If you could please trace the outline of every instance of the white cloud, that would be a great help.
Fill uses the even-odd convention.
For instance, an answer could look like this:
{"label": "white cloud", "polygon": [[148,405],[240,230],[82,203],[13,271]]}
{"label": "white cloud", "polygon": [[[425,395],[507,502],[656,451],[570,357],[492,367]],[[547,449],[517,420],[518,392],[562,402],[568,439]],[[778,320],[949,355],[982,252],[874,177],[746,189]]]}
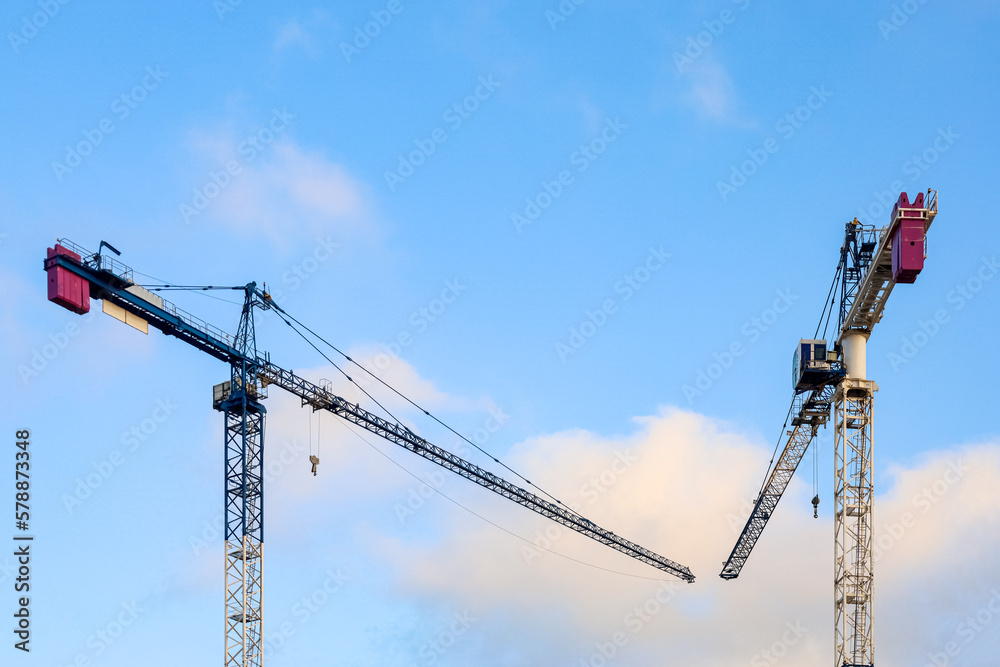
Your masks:
{"label": "white cloud", "polygon": [[308,13],[305,18],[292,18],[277,26],[275,38],[272,47],[275,54],[279,54],[294,49],[300,49],[311,58],[318,59],[332,40],[332,36],[340,32],[340,27],[330,14],[323,10],[317,8]]}
{"label": "white cloud", "polygon": [[315,50],[310,36],[303,27],[299,21],[293,19],[287,22],[280,27],[273,46],[275,52],[280,52],[293,47],[297,46],[305,50],[307,53],[314,54]]}
{"label": "white cloud", "polygon": [[[926,664],[929,653],[942,653],[951,641],[958,652],[948,656],[949,664],[992,665],[1000,648],[1000,564],[996,556],[1000,540],[1000,445],[987,444],[928,454],[914,467],[891,466],[892,488],[876,505],[878,557],[876,561],[877,603],[882,611],[877,631],[891,648],[897,650],[897,664]],[[976,623],[968,624],[966,619],[979,615],[985,609],[992,622],[983,624],[984,632],[974,632]]]}
{"label": "white cloud", "polygon": [[[546,541],[557,554],[538,549],[433,494],[403,523],[394,512],[420,483],[368,447],[338,419],[325,414],[319,477],[308,475],[309,411],[274,389],[269,400],[269,519],[272,540],[289,544],[327,534],[342,549],[366,555],[378,577],[391,576],[394,603],[435,619],[466,612],[478,620],[442,664],[624,665],[693,664],[710,667],[772,664],[764,652],[776,650],[782,666],[813,665],[829,661],[832,653],[833,537],[830,516],[812,519],[809,485],[795,478],[739,579],[726,583],[717,576],[742,526],[742,504],[754,496],[771,449],[728,424],[674,407],[636,420],[632,432],[612,438],[580,429],[533,437],[518,444],[503,458],[522,473],[605,528],[691,568],[699,579],[690,586],[572,532],[444,471],[442,492],[486,519],[530,541]],[[880,661],[920,665],[953,640],[968,665],[987,665],[1000,647],[1000,612],[990,630],[971,633],[961,620],[1000,603],[1000,566],[994,556],[1000,546],[1000,442],[932,453],[910,467],[886,465],[888,483],[877,499],[876,636]],[[475,410],[479,404],[443,392],[399,359],[382,374],[427,407],[454,412]],[[441,470],[363,431],[368,442],[421,479]],[[332,368],[303,372],[304,377],[334,377]],[[373,348],[362,348],[356,358],[371,359]],[[348,394],[341,379],[334,390]]]}
{"label": "white cloud", "polygon": [[735,109],[737,98],[735,88],[726,69],[717,63],[704,60],[691,65],[684,76],[689,85],[682,99],[701,116],[717,121],[730,121],[735,119],[736,113]]}
{"label": "white cloud", "polygon": [[[368,548],[393,563],[399,595],[423,608],[467,609],[493,620],[477,629],[480,639],[497,654],[515,636],[528,664],[585,664],[620,631],[625,641],[613,664],[767,664],[762,652],[784,641],[795,627],[794,644],[779,647],[788,666],[827,662],[832,652],[832,525],[811,516],[806,485],[795,479],[740,578],[727,583],[717,575],[737,536],[729,521],[739,510],[742,497],[752,497],[770,451],[707,417],[674,409],[637,421],[639,429],[628,437],[609,438],[578,430],[526,440],[509,457],[517,468],[567,502],[575,502],[598,524],[691,568],[699,578],[694,586],[680,584],[666,605],[656,600],[659,583],[612,574],[541,552],[445,502],[419,517],[434,540],[373,535]],[[913,664],[955,631],[956,620],[989,603],[989,581],[1000,590],[995,554],[1000,542],[1000,504],[994,490],[1000,479],[1000,446],[991,445],[966,451],[939,453],[913,469],[892,471],[893,490],[881,496],[877,517],[888,519],[913,506],[913,495],[942,476],[951,458],[962,458],[970,468],[880,560],[876,616],[883,660]],[[508,530],[534,540],[546,536],[555,551],[603,568],[655,578],[659,573],[576,534],[554,529],[552,524],[502,500],[455,487],[447,491]],[[638,460],[622,472],[609,475],[623,451]],[[976,635],[979,646],[1000,647],[997,633]],[[648,621],[634,611],[646,605]],[[924,585],[939,575],[937,586]]]}
{"label": "white cloud", "polygon": [[326,232],[354,233],[369,227],[369,209],[362,185],[341,165],[329,161],[320,153],[304,151],[290,141],[278,140],[271,148],[268,154],[243,169],[219,198],[217,215],[229,225],[241,229],[249,228],[262,233],[278,243],[294,230],[307,232],[311,238]]}
{"label": "white cloud", "polygon": [[[638,431],[626,437],[608,438],[578,430],[527,440],[512,453],[513,465],[565,502],[580,504],[582,513],[605,528],[691,568],[699,578],[695,585],[679,584],[666,605],[655,599],[661,583],[609,573],[541,552],[456,509],[445,512],[448,532],[434,543],[395,543],[390,537],[378,552],[392,554],[401,595],[429,604],[444,599],[453,609],[472,608],[484,615],[510,617],[510,624],[481,629],[499,647],[508,635],[521,637],[520,646],[531,648],[528,664],[578,664],[621,631],[626,641],[616,664],[656,664],[651,655],[671,655],[670,664],[744,664],[785,632],[785,622],[799,623],[810,629],[792,650],[802,660],[819,661],[826,637],[819,628],[829,604],[812,604],[829,597],[815,566],[831,562],[820,539],[821,525],[805,512],[794,512],[797,500],[803,508],[805,489],[796,483],[747,572],[738,582],[724,583],[716,576],[737,535],[729,526],[729,515],[738,514],[741,496],[751,495],[767,453],[701,415],[671,409],[658,416],[637,419]],[[679,581],[571,532],[560,530],[520,508],[473,498],[473,506],[488,505],[487,517],[523,536],[551,540],[553,550],[582,562],[643,577]],[[647,620],[633,610],[648,604]],[[789,588],[776,595],[776,582],[783,582]]]}
{"label": "white cloud", "polygon": [[590,134],[596,134],[607,119],[607,115],[597,108],[586,95],[580,94],[577,99],[577,106],[584,119],[587,130]]}
{"label": "white cloud", "polygon": [[248,231],[266,237],[274,247],[286,250],[303,237],[312,239],[332,234],[335,238],[359,233],[369,237],[376,232],[368,188],[353,176],[343,164],[332,161],[321,152],[303,149],[288,136],[294,115],[289,118],[285,110],[277,110],[254,131],[234,130],[230,125],[209,132],[193,131],[189,142],[196,157],[204,166],[204,181],[195,187],[193,196],[182,204],[180,215],[189,222],[202,224],[217,222],[244,233]]}

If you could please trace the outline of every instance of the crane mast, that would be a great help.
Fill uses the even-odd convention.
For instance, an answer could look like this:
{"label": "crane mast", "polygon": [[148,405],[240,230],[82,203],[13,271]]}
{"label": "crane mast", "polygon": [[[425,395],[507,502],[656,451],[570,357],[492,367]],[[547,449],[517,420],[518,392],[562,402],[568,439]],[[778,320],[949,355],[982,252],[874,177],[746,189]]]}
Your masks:
{"label": "crane mast", "polygon": [[791,410],[793,426],[779,459],[770,471],[745,526],[721,572],[723,580],[737,578],[818,429],[832,419],[834,427],[835,472],[834,491],[835,575],[834,579],[835,667],[874,667],[873,617],[874,571],[873,538],[873,514],[874,394],[879,386],[866,376],[866,345],[875,325],[881,320],[889,296],[897,283],[913,283],[922,269],[926,253],[926,234],[937,213],[937,192],[929,189],[926,196],[918,192],[913,202],[902,192],[893,208],[888,226],[877,230],[863,227],[856,219],[847,224],[834,286],[839,278],[838,337],[832,351],[827,349],[826,340],[802,340],[796,349],[794,372],[795,395]]}
{"label": "crane mast", "polygon": [[254,309],[284,311],[254,282],[243,287],[245,296],[239,327],[235,337],[180,309],[134,282],[132,269],[107,255],[90,253],[67,240],[59,240],[44,262],[49,284],[49,300],[80,314],[89,311],[91,297],[102,300],[104,312],[144,332],[151,326],[231,365],[230,380],[213,388],[213,407],[225,415],[225,551],[226,573],[225,614],[225,667],[259,667],[262,663],[262,625],[263,465],[265,408],[262,402],[272,384],[300,398],[303,406],[325,410],[547,518],[637,560],[690,583],[695,579],[690,569],[600,527],[569,508],[547,500],[423,439],[405,426],[379,416],[272,363],[268,354],[259,354],[255,344]]}

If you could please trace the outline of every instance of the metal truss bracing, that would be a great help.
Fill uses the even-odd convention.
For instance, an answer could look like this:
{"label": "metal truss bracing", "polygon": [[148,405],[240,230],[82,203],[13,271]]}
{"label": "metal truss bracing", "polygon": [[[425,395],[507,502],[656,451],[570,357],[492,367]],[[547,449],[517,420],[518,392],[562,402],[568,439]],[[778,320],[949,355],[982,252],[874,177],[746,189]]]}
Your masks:
{"label": "metal truss bracing", "polygon": [[[872,257],[862,280],[854,286],[853,290],[846,288],[842,301],[842,309],[846,310],[840,336],[849,331],[858,331],[870,334],[876,324],[881,320],[887,300],[895,284],[892,276],[891,235],[881,230],[877,249]],[[844,277],[849,276],[849,270]]]}
{"label": "metal truss bracing", "polygon": [[225,605],[225,638],[226,667],[260,667],[262,659],[262,615],[261,611],[262,579],[261,563],[263,536],[263,449],[264,407],[242,391],[235,391],[219,406],[225,413],[226,424],[225,539],[226,584]]}
{"label": "metal truss bracing", "polygon": [[782,453],[772,469],[741,534],[719,576],[728,580],[737,578],[761,535],[779,501],[791,480],[809,445],[815,437],[820,426],[825,425],[830,413],[830,403],[834,387],[827,386],[810,392],[796,395],[791,409],[793,429],[787,432],[788,438]]}
{"label": "metal truss bracing", "polygon": [[873,624],[873,500],[873,394],[878,388],[874,381],[846,379],[838,386],[834,399],[835,453],[835,625],[836,667],[870,667],[874,665]]}
{"label": "metal truss bracing", "polygon": [[631,557],[692,583],[695,577],[688,568],[642,547],[598,526],[565,507],[547,501],[421,438],[402,425],[388,421],[353,404],[319,386],[309,382],[262,359],[258,359],[259,378],[264,385],[274,384],[298,396],[313,408],[326,410],[449,470],[535,512]]}
{"label": "metal truss bracing", "polygon": [[843,330],[843,325],[858,295],[861,282],[865,277],[878,243],[878,231],[873,227],[865,227],[855,220],[846,224],[844,244],[841,249],[841,256],[838,268],[838,274],[841,281],[840,310],[838,318],[838,330]]}
{"label": "metal truss bracing", "polygon": [[232,361],[230,386],[217,407],[225,413],[226,422],[225,503],[226,525],[225,541],[226,583],[225,612],[226,640],[226,667],[262,667],[262,556],[263,534],[263,458],[265,409],[258,399],[265,397],[259,384],[256,364],[252,361],[256,356],[253,309],[259,301],[255,283],[249,283],[245,289],[245,299],[235,345],[241,356]]}

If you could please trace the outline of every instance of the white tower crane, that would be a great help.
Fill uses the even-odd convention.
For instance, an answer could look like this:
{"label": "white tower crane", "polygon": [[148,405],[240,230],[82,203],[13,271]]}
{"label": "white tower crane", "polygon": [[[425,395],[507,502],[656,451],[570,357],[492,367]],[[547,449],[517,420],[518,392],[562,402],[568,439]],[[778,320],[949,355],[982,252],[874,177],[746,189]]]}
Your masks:
{"label": "white tower crane", "polygon": [[[836,667],[874,667],[873,618],[874,571],[873,542],[873,475],[874,429],[873,396],[878,387],[866,374],[866,345],[875,325],[881,320],[889,296],[897,283],[913,283],[922,269],[926,253],[926,233],[937,213],[937,191],[929,190],[912,201],[902,192],[893,208],[889,225],[880,229],[866,228],[855,219],[847,224],[845,239],[831,295],[839,282],[839,333],[832,351],[822,339],[801,339],[794,356],[793,379],[795,394],[790,412],[792,425],[783,452],[768,473],[745,527],[719,575],[726,580],[737,578],[819,427],[833,417],[835,453],[835,568],[834,587]],[[827,303],[832,312],[833,300]]]}

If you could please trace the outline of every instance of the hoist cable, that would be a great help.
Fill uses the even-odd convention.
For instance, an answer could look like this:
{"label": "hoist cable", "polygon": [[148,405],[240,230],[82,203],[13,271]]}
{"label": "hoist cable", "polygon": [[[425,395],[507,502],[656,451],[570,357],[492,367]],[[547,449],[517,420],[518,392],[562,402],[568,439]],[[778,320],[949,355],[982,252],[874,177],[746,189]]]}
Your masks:
{"label": "hoist cable", "polygon": [[758,499],[760,498],[771,476],[772,467],[779,447],[786,430],[789,416],[790,416],[795,402],[794,396],[793,395],[792,403],[789,408],[782,429],[777,441],[765,476],[758,494]]}
{"label": "hoist cable", "polygon": [[[285,315],[358,368],[366,373],[377,381],[465,442],[469,444],[524,482],[577,516],[582,517],[581,515],[557,498],[529,480],[480,446],[444,422],[390,385],[311,329],[276,305],[272,303],[273,308]],[[370,398],[375,399],[335,364],[311,342],[307,340],[310,344],[314,348]],[[301,332],[297,333],[305,339]]]}

